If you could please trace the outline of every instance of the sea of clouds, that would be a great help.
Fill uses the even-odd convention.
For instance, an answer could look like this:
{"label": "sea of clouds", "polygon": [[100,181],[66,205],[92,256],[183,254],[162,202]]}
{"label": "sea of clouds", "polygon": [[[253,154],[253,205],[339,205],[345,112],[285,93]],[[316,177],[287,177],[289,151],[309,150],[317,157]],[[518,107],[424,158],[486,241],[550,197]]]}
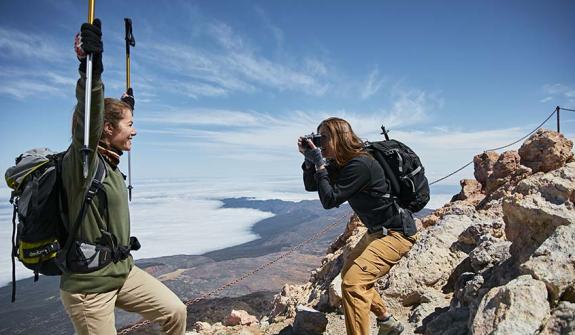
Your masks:
{"label": "sea of clouds", "polygon": [[[222,179],[153,179],[141,180],[134,183],[133,198],[130,204],[132,235],[137,236],[143,248],[133,253],[134,258],[138,259],[185,254],[197,255],[250,241],[259,238],[250,228],[257,222],[273,216],[273,213],[247,208],[222,208],[223,204],[222,199],[231,198],[247,197],[259,200],[278,199],[286,201],[295,201],[317,199],[317,193],[304,191],[301,178],[283,178],[273,177],[254,180]],[[7,285],[11,280],[11,257],[12,207],[9,203],[10,190],[3,186],[0,190],[0,223],[3,227],[0,231],[0,286]],[[457,192],[456,187],[448,186],[440,186],[432,188],[432,199],[428,207],[433,208],[439,207]],[[32,272],[17,262],[17,280],[32,276]]]}

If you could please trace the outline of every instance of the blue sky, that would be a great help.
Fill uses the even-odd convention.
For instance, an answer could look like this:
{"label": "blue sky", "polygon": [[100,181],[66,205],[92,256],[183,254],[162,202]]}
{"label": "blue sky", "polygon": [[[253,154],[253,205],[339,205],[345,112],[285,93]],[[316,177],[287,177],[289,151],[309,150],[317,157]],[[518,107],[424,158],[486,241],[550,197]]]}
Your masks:
{"label": "blue sky", "polygon": [[[132,51],[132,82],[136,97],[135,125],[139,132],[133,147],[133,178],[171,177],[212,178],[224,175],[251,178],[262,176],[298,176],[301,159],[295,144],[298,136],[313,131],[321,120],[332,115],[348,119],[361,138],[376,140],[382,123],[392,130],[391,136],[407,143],[420,154],[431,180],[459,167],[483,150],[510,143],[532,130],[558,105],[575,109],[575,28],[574,1],[190,1],[96,1],[96,16],[103,20],[106,95],[119,97],[124,89],[124,17],[132,17],[136,46]],[[73,36],[87,16],[87,1],[52,0],[44,1],[1,1],[0,6],[0,131],[0,166],[7,169],[15,156],[29,148],[43,146],[63,151],[70,141],[70,118],[73,110],[77,63],[72,47]],[[575,134],[575,113],[563,113],[562,131],[570,138]],[[471,168],[444,182],[454,184],[460,179],[473,176]]]}

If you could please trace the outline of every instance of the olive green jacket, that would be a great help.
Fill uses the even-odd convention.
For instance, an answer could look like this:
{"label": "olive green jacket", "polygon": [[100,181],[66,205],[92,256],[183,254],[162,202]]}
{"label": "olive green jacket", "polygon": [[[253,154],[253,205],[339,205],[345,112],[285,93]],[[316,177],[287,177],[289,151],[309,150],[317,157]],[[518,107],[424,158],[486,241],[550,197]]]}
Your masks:
{"label": "olive green jacket", "polygon": [[[104,116],[104,87],[99,76],[94,76],[92,84],[89,141],[90,154],[88,159],[89,165],[88,179],[83,177],[82,149],[83,145],[84,127],[85,87],[86,75],[81,72],[76,88],[77,103],[73,117],[72,143],[63,159],[62,167],[63,171],[62,178],[68,206],[68,230],[69,232],[79,212],[84,200],[84,196],[96,171],[98,162],[97,146],[103,130]],[[80,226],[78,235],[75,239],[93,244],[102,235],[102,231],[108,231],[115,236],[119,245],[129,245],[130,229],[130,221],[127,191],[123,176],[118,168],[114,169],[106,162],[107,175],[103,183],[108,205],[108,217],[102,216],[98,209],[99,197],[95,197],[87,211],[84,219]],[[132,256],[116,263],[112,263],[99,270],[87,274],[71,273],[64,273],[61,277],[60,288],[71,293],[100,293],[115,290],[122,286],[133,265]]]}

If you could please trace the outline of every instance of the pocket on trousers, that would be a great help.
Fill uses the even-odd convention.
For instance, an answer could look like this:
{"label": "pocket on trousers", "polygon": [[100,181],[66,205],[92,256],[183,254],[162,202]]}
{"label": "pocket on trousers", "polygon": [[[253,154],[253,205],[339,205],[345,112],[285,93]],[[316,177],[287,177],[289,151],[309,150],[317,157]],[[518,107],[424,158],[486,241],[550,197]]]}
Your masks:
{"label": "pocket on trousers", "polygon": [[353,262],[357,265],[365,272],[366,272],[376,277],[381,273],[383,269],[386,265],[385,264],[382,266],[375,263],[373,261],[366,258],[359,257]]}

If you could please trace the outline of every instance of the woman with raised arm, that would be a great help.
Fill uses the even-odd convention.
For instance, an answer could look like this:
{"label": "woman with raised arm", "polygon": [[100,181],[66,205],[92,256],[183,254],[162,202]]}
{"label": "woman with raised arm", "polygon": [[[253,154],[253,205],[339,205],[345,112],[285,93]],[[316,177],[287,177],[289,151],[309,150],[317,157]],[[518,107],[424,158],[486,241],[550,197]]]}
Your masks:
{"label": "woman with raised arm", "polygon": [[[158,323],[167,334],[185,334],[187,312],[186,307],[174,293],[159,281],[144,271],[135,266],[130,251],[140,248],[136,238],[130,236],[130,221],[127,190],[123,175],[118,166],[122,153],[131,149],[132,139],[136,135],[132,115],[134,101],[132,96],[126,96],[121,100],[104,97],[104,88],[101,77],[103,71],[102,58],[103,47],[100,20],[96,19],[92,24],[85,23],[76,37],[75,47],[80,63],[80,76],[76,88],[77,104],[73,116],[72,143],[62,161],[62,181],[67,207],[67,225],[68,239],[64,248],[60,286],[61,299],[78,335],[116,334],[114,307],[141,314],[146,319]],[[86,54],[92,54],[93,62],[89,132],[88,177],[83,177],[83,149],[86,77]]]}
{"label": "woman with raised arm", "polygon": [[305,189],[309,191],[317,191],[321,202],[325,209],[337,207],[347,201],[369,231],[361,239],[345,261],[341,272],[342,280],[342,298],[347,335],[365,335],[370,333],[370,311],[376,315],[380,335],[399,334],[404,330],[404,326],[388,312],[382,299],[374,287],[375,282],[382,276],[410,250],[415,241],[415,223],[397,221],[398,210],[389,196],[390,187],[386,181],[382,167],[364,148],[364,144],[353,131],[349,122],[339,118],[328,118],[320,123],[317,130],[320,136],[320,149],[309,138],[301,137],[297,140],[299,151],[306,157],[302,166]]}

